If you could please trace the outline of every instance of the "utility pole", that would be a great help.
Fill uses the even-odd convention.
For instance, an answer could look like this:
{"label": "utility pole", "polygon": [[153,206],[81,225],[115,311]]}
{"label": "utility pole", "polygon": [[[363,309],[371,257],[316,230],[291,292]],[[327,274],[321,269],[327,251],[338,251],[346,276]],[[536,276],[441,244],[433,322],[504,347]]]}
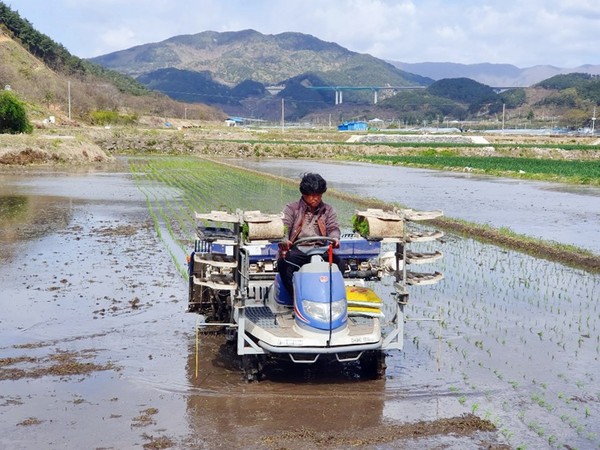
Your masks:
{"label": "utility pole", "polygon": [[503,102],[502,115],[502,133],[504,133],[505,121],[505,105]]}
{"label": "utility pole", "polygon": [[68,116],[69,122],[71,119],[71,83],[72,82],[68,81]]}
{"label": "utility pole", "polygon": [[284,117],[285,106],[285,102],[284,98],[282,98],[281,109],[282,113],[281,117],[281,121],[282,133],[284,132]]}
{"label": "utility pole", "polygon": [[595,130],[596,112],[596,107],[594,107],[592,121],[592,127],[591,134],[593,135]]}

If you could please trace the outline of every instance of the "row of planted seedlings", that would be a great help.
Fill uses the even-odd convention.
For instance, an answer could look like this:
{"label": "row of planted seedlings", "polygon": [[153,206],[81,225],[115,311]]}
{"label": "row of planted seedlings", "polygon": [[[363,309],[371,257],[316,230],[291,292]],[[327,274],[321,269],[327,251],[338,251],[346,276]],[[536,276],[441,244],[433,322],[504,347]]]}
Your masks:
{"label": "row of planted seedlings", "polygon": [[[129,159],[130,169],[139,188],[145,195],[150,213],[154,221],[158,234],[165,243],[180,271],[185,277],[185,268],[182,263],[192,247],[196,227],[195,212],[203,213],[218,210],[233,212],[237,209],[248,210],[258,210],[269,213],[281,212],[286,203],[299,198],[298,182],[302,174],[298,174],[298,181],[291,180],[288,184],[274,178],[262,177],[244,170],[193,157],[159,157],[145,158],[139,157]],[[327,200],[336,207],[342,226],[350,229],[350,219],[357,205],[353,202],[332,196]]]}
{"label": "row of planted seedlings", "polygon": [[184,255],[185,251],[185,240],[181,238],[189,231],[191,217],[186,217],[186,213],[180,206],[180,192],[176,188],[170,187],[171,181],[164,183],[162,174],[148,160],[138,159],[131,159],[129,163],[130,169],[138,188],[144,194],[150,215],[153,220],[156,232],[170,254],[180,274],[185,277]]}
{"label": "row of planted seedlings", "polygon": [[[437,286],[412,287],[409,315],[416,318],[443,318],[441,366],[460,404],[486,418],[494,420],[512,443],[530,442],[547,445],[574,444],[580,447],[598,446],[600,389],[597,372],[600,347],[598,328],[600,320],[596,301],[600,292],[600,278],[584,272],[470,240],[450,236],[445,240],[444,257],[435,269],[445,272],[445,280]],[[177,248],[170,253],[176,258],[178,249],[190,250],[195,231],[194,212],[244,209],[278,213],[288,201],[298,199],[297,179],[288,183],[192,157],[131,158],[130,166],[138,185],[146,196],[151,213],[168,246]],[[439,326],[437,322],[418,321],[410,328],[408,340],[421,342],[418,350],[439,359]],[[328,194],[326,199],[336,207],[343,227],[350,229],[350,219],[357,205]]]}
{"label": "row of planted seedlings", "polygon": [[[450,378],[459,401],[472,411],[478,410],[487,418],[492,417],[514,445],[525,443],[556,446],[565,444],[583,448],[598,447],[600,431],[598,419],[600,399],[599,368],[600,349],[598,300],[600,291],[600,276],[470,240],[449,238],[445,244],[444,258],[439,265],[445,276],[443,283],[426,290],[418,287],[414,289],[421,301],[412,304],[411,313],[433,316],[440,307],[443,311],[443,344],[442,367],[455,375]],[[417,322],[413,335],[433,358],[437,356],[436,340],[440,330],[429,322]]]}

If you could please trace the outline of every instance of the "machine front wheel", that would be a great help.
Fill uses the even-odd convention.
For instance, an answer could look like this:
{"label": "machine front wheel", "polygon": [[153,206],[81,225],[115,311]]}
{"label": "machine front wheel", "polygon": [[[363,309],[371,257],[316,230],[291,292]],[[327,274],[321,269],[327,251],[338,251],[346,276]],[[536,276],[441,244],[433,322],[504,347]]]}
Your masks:
{"label": "machine front wheel", "polygon": [[244,376],[244,379],[248,382],[252,382],[259,381],[263,378],[263,374],[264,362],[260,355],[243,355],[241,363]]}
{"label": "machine front wheel", "polygon": [[385,360],[385,353],[380,350],[373,350],[364,353],[360,359],[361,372],[362,376],[375,379],[379,379],[385,376],[385,372],[387,367]]}

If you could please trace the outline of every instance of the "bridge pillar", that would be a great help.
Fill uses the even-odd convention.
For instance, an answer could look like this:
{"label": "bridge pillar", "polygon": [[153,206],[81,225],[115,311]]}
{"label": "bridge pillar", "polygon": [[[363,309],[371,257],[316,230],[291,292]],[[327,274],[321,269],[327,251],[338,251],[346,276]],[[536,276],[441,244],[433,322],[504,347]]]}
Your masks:
{"label": "bridge pillar", "polygon": [[378,100],[378,90],[374,90],[374,104],[377,104]]}

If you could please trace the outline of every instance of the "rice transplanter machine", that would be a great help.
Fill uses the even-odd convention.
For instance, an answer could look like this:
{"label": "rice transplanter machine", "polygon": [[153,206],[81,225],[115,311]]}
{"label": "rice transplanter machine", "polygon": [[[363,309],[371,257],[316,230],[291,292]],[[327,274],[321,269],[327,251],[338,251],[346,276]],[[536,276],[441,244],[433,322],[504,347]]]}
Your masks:
{"label": "rice transplanter machine", "polygon": [[353,218],[354,232],[342,235],[339,248],[334,250],[345,263],[344,271],[340,270],[331,258],[332,246],[327,238],[308,238],[294,243],[310,255],[311,260],[293,275],[293,293],[286,290],[277,271],[278,243],[284,238],[284,228],[281,215],[249,211],[196,213],[198,224],[194,248],[189,258],[189,296],[188,311],[201,314],[203,328],[222,330],[234,344],[248,380],[260,379],[266,362],[283,358],[298,364],[314,364],[321,360],[357,364],[362,372],[372,376],[382,376],[385,369],[385,351],[403,349],[404,309],[408,302],[410,285],[434,284],[444,277],[439,271],[423,273],[411,270],[414,265],[431,263],[443,256],[439,251],[420,252],[413,250],[413,244],[440,239],[440,231],[424,231],[411,223],[442,216],[441,211],[421,212],[405,209],[386,211],[379,209],[357,210]]}

